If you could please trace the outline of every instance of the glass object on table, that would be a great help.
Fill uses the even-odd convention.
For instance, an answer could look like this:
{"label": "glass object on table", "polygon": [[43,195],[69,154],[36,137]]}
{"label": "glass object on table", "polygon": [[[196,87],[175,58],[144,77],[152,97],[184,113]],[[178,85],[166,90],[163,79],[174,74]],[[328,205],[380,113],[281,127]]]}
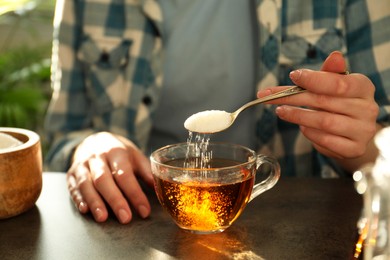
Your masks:
{"label": "glass object on table", "polygon": [[355,184],[357,192],[363,195],[364,207],[361,219],[359,221],[358,225],[360,237],[356,245],[355,256],[356,258],[361,252],[366,260],[372,259],[379,260],[390,259],[390,170],[390,126],[380,131],[375,138],[375,144],[379,150],[379,154],[374,164],[363,168],[354,173]]}
{"label": "glass object on table", "polygon": [[272,188],[280,178],[280,164],[272,157],[258,154],[246,147],[227,143],[206,143],[200,145],[196,143],[183,143],[166,146],[154,151],[151,155],[151,162],[152,170],[155,180],[155,190],[160,203],[180,228],[198,234],[208,234],[222,232],[236,220],[250,201],[262,193]]}

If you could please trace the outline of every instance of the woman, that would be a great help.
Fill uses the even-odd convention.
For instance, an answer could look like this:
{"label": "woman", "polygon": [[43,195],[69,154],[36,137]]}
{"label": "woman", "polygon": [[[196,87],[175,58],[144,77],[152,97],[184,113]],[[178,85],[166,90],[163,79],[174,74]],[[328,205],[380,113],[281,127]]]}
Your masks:
{"label": "woman", "polygon": [[[287,85],[296,84],[308,89],[306,93],[281,99],[245,112],[229,130],[211,137],[212,139],[243,144],[264,153],[276,156],[281,164],[283,175],[335,177],[351,172],[363,164],[374,160],[377,152],[371,140],[378,129],[389,122],[389,101],[386,93],[390,90],[389,56],[390,36],[389,29],[390,7],[387,1],[284,1],[278,0],[250,1],[160,1],[150,0],[126,2],[110,1],[57,1],[53,55],[53,96],[46,123],[46,129],[52,146],[46,161],[50,170],[67,171],[69,189],[73,200],[81,213],[91,212],[98,223],[108,218],[107,206],[112,208],[120,223],[129,223],[132,217],[130,206],[142,217],[149,216],[151,209],[138,179],[153,186],[149,162],[145,155],[162,145],[185,141],[188,134],[183,127],[184,120],[196,112],[211,109],[233,111],[249,100],[272,93]],[[355,73],[342,75],[348,68]]]}

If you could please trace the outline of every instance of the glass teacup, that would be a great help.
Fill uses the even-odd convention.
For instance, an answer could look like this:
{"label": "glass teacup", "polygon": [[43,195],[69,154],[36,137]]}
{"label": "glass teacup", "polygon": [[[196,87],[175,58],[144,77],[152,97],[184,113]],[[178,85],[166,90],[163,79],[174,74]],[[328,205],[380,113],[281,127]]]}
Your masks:
{"label": "glass teacup", "polygon": [[[209,154],[200,154],[194,143],[181,143],[162,147],[151,154],[152,171],[155,179],[155,188],[159,201],[163,207],[171,216],[175,222],[180,228],[196,233],[204,234],[222,232],[227,228],[240,216],[248,202],[264,192],[272,188],[277,182],[280,176],[280,166],[276,159],[268,156],[258,155],[250,149],[243,146],[226,143],[208,143]],[[255,182],[255,175],[262,180]],[[201,161],[199,156],[203,156]]]}

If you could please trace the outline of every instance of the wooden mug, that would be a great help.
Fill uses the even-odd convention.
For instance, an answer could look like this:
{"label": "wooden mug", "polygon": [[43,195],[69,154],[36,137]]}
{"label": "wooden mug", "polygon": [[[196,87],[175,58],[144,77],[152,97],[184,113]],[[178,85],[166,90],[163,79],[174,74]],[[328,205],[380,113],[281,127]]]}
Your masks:
{"label": "wooden mug", "polygon": [[35,203],[40,195],[42,187],[42,156],[40,139],[39,135],[32,131],[25,129],[5,127],[0,127],[0,133],[7,134],[21,141],[21,145],[0,150],[0,219],[9,218],[20,214],[34,207]]}

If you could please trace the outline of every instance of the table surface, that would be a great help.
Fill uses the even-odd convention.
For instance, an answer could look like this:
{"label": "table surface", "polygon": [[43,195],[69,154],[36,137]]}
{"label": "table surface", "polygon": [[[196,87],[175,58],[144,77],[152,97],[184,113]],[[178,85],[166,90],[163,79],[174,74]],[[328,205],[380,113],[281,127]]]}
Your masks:
{"label": "table surface", "polygon": [[156,198],[152,196],[152,215],[145,220],[135,217],[131,223],[126,225],[119,224],[113,216],[105,223],[95,223],[90,215],[80,215],[71,202],[66,186],[65,173],[44,173],[42,193],[34,208],[16,217],[0,221],[0,259],[147,259],[194,259],[198,260],[215,259],[351,259],[353,248],[356,241],[356,224],[362,209],[362,197],[355,191],[352,179],[327,179],[281,178],[273,189],[264,193],[249,203],[237,221],[223,233],[208,235],[198,235],[180,230],[163,210]]}

